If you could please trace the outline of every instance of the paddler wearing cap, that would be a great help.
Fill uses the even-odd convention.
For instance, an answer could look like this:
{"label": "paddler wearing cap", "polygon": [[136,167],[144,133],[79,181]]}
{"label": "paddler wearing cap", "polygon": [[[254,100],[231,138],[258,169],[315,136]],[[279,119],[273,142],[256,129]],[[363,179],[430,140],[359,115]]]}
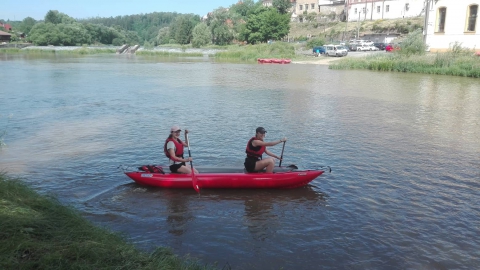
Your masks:
{"label": "paddler wearing cap", "polygon": [[[256,130],[256,135],[249,140],[246,147],[246,156],[244,165],[247,172],[254,172],[261,171],[265,169],[266,173],[272,173],[275,165],[275,158],[280,160],[281,158],[267,150],[266,146],[273,146],[286,141],[288,139],[285,137],[276,141],[268,142],[264,142],[265,136],[267,131],[262,127],[258,127]],[[262,154],[264,153],[272,157],[262,159]]]}
{"label": "paddler wearing cap", "polygon": [[[184,147],[188,146],[188,139],[187,135],[189,130],[185,129],[185,141],[183,141],[179,138],[182,130],[179,126],[175,125],[171,127],[170,134],[166,140],[164,146],[164,151],[165,155],[169,158],[170,166],[170,171],[173,173],[191,174],[191,166],[185,163],[192,161],[192,157],[184,158]],[[196,169],[194,173],[199,173]]]}

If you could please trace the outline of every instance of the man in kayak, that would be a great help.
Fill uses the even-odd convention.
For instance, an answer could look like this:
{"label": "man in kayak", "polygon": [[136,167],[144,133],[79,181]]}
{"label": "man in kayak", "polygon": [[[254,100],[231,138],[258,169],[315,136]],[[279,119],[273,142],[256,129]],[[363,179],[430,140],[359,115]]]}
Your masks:
{"label": "man in kayak", "polygon": [[[280,158],[266,149],[267,146],[273,146],[286,141],[286,138],[271,142],[264,142],[265,136],[267,131],[262,127],[258,127],[256,130],[256,135],[249,140],[247,144],[246,151],[247,156],[244,165],[247,172],[253,172],[260,171],[266,169],[266,173],[272,173],[275,165],[275,158],[280,160]],[[262,159],[262,153],[265,153],[272,157]]]}
{"label": "man in kayak", "polygon": [[[179,138],[181,133],[180,127],[175,125],[171,127],[171,131],[170,134],[166,140],[164,146],[164,151],[165,155],[169,158],[170,166],[170,172],[175,173],[191,174],[191,167],[189,164],[187,167],[186,162],[192,161],[191,156],[185,159],[183,155],[184,155],[184,146],[188,146],[188,136],[187,138],[188,131],[186,128],[185,133],[185,141],[183,141]],[[194,173],[199,173],[196,169]]]}

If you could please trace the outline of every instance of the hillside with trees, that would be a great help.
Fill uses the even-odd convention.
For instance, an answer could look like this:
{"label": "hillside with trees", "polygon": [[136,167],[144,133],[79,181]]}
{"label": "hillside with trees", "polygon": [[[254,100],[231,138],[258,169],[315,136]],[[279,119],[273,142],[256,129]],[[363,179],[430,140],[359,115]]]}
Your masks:
{"label": "hillside with trees", "polygon": [[288,34],[290,27],[290,16],[287,11],[290,0],[273,0],[273,7],[264,7],[261,1],[246,0],[232,5],[228,8],[220,7],[209,13],[206,19],[202,19],[199,15],[162,12],[104,18],[92,18],[77,20],[57,10],[49,10],[42,21],[36,21],[29,17],[20,22],[13,24],[16,31],[26,34],[26,40],[36,45],[56,45],[68,46],[90,44],[118,45],[127,44],[138,44],[146,46],[155,46],[165,44],[192,44],[195,48],[211,44],[220,45],[228,45],[234,42],[261,43],[270,40],[279,40]]}
{"label": "hillside with trees", "polygon": [[342,22],[334,17],[323,14],[310,13],[304,14],[302,22],[291,22],[289,10],[291,4],[289,0],[273,0],[271,7],[263,7],[262,1],[246,0],[232,5],[227,8],[220,7],[210,12],[206,18],[193,14],[182,14],[173,12],[160,12],[104,18],[97,17],[77,20],[65,14],[55,10],[49,10],[42,21],[36,21],[29,16],[20,22],[9,22],[15,30],[11,32],[13,41],[18,41],[20,32],[25,34],[27,41],[37,45],[61,45],[65,46],[82,45],[110,45],[119,46],[125,44],[133,45],[138,44],[148,48],[160,45],[169,44],[191,45],[197,48],[213,44],[222,46],[237,43],[245,43],[252,44],[265,43],[271,40],[282,40],[288,37],[290,41],[299,41],[306,40],[312,37],[321,39],[325,42],[332,42],[338,40],[348,40],[355,36],[357,32],[384,32],[405,34],[420,28],[423,24],[422,17],[396,20],[386,20],[355,22]]}

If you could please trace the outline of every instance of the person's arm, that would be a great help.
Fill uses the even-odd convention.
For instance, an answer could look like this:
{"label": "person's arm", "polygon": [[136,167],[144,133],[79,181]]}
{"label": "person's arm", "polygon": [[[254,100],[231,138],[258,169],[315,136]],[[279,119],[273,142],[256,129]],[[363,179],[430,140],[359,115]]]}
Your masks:
{"label": "person's arm", "polygon": [[266,142],[259,140],[254,140],[253,139],[252,144],[254,147],[261,146],[273,146],[286,141],[288,139],[284,138],[283,138],[278,140],[270,142]]}
{"label": "person's arm", "polygon": [[276,155],[272,153],[266,149],[265,152],[266,154],[270,156],[280,160],[281,158]]}
{"label": "person's arm", "polygon": [[175,152],[173,148],[169,148],[168,151],[170,155],[171,159],[177,162],[189,162],[191,158],[183,159],[181,157],[177,157],[175,154]]}

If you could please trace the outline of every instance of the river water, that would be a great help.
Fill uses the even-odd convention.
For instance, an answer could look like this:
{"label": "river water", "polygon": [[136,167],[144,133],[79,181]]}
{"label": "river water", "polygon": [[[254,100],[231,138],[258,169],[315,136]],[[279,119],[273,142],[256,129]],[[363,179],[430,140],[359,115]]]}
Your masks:
{"label": "river water", "polygon": [[[0,55],[0,133],[6,146],[0,150],[0,167],[12,175],[21,177],[41,193],[55,195],[62,202],[73,206],[94,223],[122,233],[140,248],[151,252],[156,246],[169,246],[179,255],[189,254],[205,263],[216,263],[219,268],[230,269],[475,269],[480,263],[480,84],[478,79],[412,74],[331,70],[321,65],[267,65],[215,62],[208,58],[163,59],[126,56],[45,57]],[[331,166],[333,171],[319,177],[306,187],[292,190],[203,190],[199,196],[194,190],[170,190],[138,186],[116,168],[121,165],[165,164],[163,142],[173,124],[189,129],[194,165],[211,166],[243,166],[245,144],[259,125],[268,129],[267,141],[287,137],[283,164],[296,164],[305,168],[317,168],[323,165]],[[276,154],[281,153],[281,144],[269,149]]]}

